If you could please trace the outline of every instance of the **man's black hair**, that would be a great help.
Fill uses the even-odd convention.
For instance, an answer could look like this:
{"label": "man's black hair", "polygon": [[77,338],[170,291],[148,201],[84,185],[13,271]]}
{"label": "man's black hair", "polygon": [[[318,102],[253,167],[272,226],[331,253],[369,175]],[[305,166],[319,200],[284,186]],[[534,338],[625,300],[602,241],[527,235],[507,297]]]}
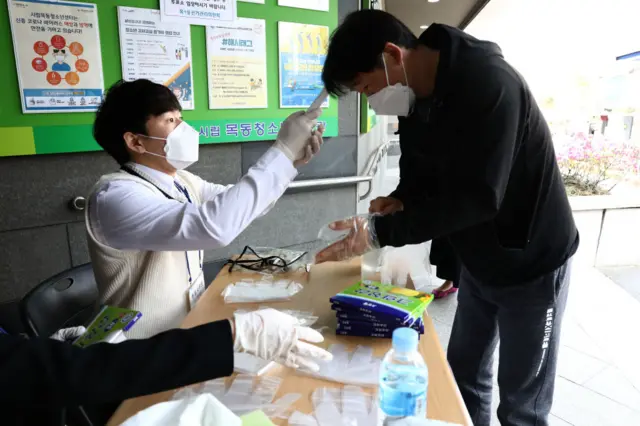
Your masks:
{"label": "man's black hair", "polygon": [[350,13],[344,21],[332,34],[322,74],[324,84],[329,93],[338,96],[346,94],[359,73],[370,72],[377,67],[382,67],[382,53],[386,44],[390,42],[405,48],[413,48],[417,46],[418,39],[409,28],[394,16],[381,10],[366,9]]}
{"label": "man's black hair", "polygon": [[147,135],[146,123],[149,118],[161,115],[167,112],[181,110],[180,103],[170,89],[162,85],[144,79],[140,79],[131,82],[119,81],[110,88],[97,113],[93,128],[93,135],[98,144],[120,164],[123,164],[130,160],[123,135],[127,132]]}

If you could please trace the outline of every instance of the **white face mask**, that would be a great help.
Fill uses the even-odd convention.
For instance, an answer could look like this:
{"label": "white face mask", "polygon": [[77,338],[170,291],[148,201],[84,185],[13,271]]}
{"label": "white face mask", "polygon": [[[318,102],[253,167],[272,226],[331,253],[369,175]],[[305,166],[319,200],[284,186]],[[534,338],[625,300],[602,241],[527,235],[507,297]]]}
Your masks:
{"label": "white face mask", "polygon": [[184,169],[198,161],[199,155],[199,133],[193,128],[183,121],[165,138],[140,135],[151,139],[164,140],[166,141],[164,148],[166,156],[160,155],[147,151],[145,153],[165,158],[170,165],[179,170]]}
{"label": "white face mask", "polygon": [[376,93],[368,97],[368,101],[375,113],[379,115],[400,116],[404,117],[408,115],[413,107],[415,100],[415,93],[408,85],[408,81],[404,63],[402,63],[402,68],[404,73],[406,86],[398,83],[392,86],[389,83],[389,77],[385,59],[383,54],[382,58],[385,70],[385,73],[388,85],[384,88]]}

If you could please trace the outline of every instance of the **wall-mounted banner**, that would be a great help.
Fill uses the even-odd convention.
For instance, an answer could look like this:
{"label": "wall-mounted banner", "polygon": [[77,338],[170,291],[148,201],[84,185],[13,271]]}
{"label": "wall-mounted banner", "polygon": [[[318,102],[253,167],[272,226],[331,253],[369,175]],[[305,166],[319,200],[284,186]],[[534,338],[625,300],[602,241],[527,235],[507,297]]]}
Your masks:
{"label": "wall-mounted banner", "polygon": [[329,0],[278,0],[278,5],[282,6],[306,9],[329,12]]}
{"label": "wall-mounted banner", "polygon": [[[313,101],[317,97],[324,86],[321,78],[322,70],[325,61],[329,32],[328,27],[315,25],[286,22],[279,22],[278,26],[280,107],[285,108],[292,108],[309,107]],[[323,103],[322,108],[329,106],[329,99]]]}
{"label": "wall-mounted banner", "polygon": [[104,88],[96,4],[42,0],[8,0],[8,5],[23,113],[81,112],[96,111],[101,102]]}
{"label": "wall-mounted banner", "polygon": [[209,96],[209,109],[233,109],[268,108],[267,93],[266,44],[265,21],[261,19],[239,18],[231,23],[220,23],[206,28]]}
{"label": "wall-mounted banner", "polygon": [[235,20],[237,16],[236,0],[160,0],[161,18],[163,22],[174,22],[185,23],[195,25],[211,25],[219,21],[225,21],[230,22]]}
{"label": "wall-mounted banner", "polygon": [[160,21],[160,10],[136,8],[118,6],[118,14],[123,78],[128,81],[139,79],[147,79],[166,86],[171,89],[178,99],[183,109],[190,110],[194,109],[192,81],[192,55],[190,31],[190,26],[186,24],[164,23]]}
{"label": "wall-mounted banner", "polygon": [[[262,140],[274,140],[278,133],[283,119],[260,119],[258,120],[191,120],[187,123],[200,132],[200,143],[203,144],[225,142],[240,142]],[[320,120],[318,123],[324,125],[329,131],[333,135],[337,134],[337,119],[331,119],[324,121]]]}

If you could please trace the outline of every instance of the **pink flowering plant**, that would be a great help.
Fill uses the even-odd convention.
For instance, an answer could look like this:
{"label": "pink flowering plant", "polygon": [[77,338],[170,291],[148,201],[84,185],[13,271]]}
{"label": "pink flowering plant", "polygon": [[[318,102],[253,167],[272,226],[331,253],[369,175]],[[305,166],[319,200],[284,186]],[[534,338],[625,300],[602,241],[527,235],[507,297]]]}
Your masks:
{"label": "pink flowering plant", "polygon": [[579,133],[561,140],[556,140],[556,151],[558,163],[569,195],[597,195],[608,194],[620,181],[633,176],[640,176],[640,149],[624,143],[611,141],[600,135],[587,135]]}

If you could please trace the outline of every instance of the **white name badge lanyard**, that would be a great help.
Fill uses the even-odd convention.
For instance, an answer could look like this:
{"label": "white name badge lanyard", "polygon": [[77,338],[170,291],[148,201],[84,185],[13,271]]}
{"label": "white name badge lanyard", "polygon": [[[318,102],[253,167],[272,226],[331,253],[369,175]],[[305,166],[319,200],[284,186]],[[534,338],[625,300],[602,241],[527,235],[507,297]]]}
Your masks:
{"label": "white name badge lanyard", "polygon": [[[188,290],[188,299],[191,310],[194,308],[198,300],[205,290],[205,284],[203,272],[203,258],[202,251],[198,250],[197,270],[192,267],[196,260],[191,260],[188,251],[185,252],[186,263],[189,287]],[[140,170],[135,169],[132,165],[128,165],[122,166],[122,170],[132,175],[140,178],[151,184],[163,194],[166,198],[178,201],[175,197],[165,191],[149,176]],[[187,189],[176,181],[174,179],[174,184],[176,188],[186,199],[188,203],[193,203]]]}

